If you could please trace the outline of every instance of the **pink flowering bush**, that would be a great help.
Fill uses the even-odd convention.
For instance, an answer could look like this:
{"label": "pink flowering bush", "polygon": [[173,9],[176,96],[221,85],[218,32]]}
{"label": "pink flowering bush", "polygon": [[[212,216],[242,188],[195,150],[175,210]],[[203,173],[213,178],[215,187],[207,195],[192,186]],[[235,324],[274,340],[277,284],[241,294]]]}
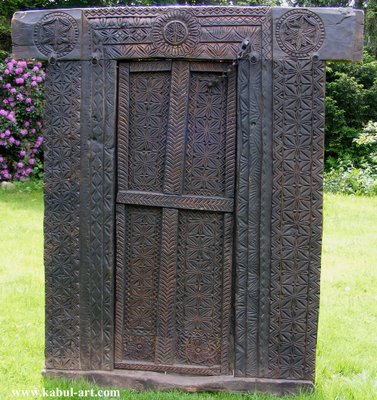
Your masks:
{"label": "pink flowering bush", "polygon": [[43,88],[45,73],[40,62],[21,61],[8,58],[0,64],[0,180],[22,180],[33,175],[39,174],[42,168],[42,152],[41,145],[43,141],[42,128],[43,104],[44,99]]}

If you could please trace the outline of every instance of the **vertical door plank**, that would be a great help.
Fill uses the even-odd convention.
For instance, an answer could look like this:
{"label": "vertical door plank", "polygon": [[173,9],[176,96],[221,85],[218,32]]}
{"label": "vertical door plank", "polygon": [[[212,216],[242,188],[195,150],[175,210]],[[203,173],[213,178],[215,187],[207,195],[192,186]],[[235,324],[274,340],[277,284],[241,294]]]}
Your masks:
{"label": "vertical door plank", "polygon": [[[178,209],[163,209],[162,226],[161,258],[160,283],[159,290],[157,335],[155,363],[170,364],[174,363],[175,341],[175,311],[176,277],[178,218]],[[169,117],[166,144],[165,169],[163,192],[171,194],[181,194],[183,177],[185,142],[185,135],[188,97],[189,73],[189,63],[178,61],[173,63],[172,68],[170,100]]]}
{"label": "vertical door plank", "polygon": [[124,204],[116,204],[116,235],[117,239],[116,254],[116,269],[115,314],[115,362],[122,361],[123,355],[123,336],[124,314],[124,269],[126,237],[125,236],[125,227],[126,223],[125,208]]}
{"label": "vertical door plank", "polygon": [[178,61],[173,63],[171,83],[170,105],[167,138],[165,174],[163,192],[171,194],[181,194],[182,190],[183,173],[184,165],[185,139],[185,135],[187,112],[188,97],[189,77],[189,62]]}
{"label": "vertical door plank", "polygon": [[156,354],[155,363],[172,364],[174,360],[175,342],[175,309],[176,281],[177,246],[178,210],[165,208],[162,215],[162,224],[161,247],[158,307],[157,341],[156,344]]}
{"label": "vertical door plank", "polygon": [[226,133],[225,166],[225,197],[234,197],[235,183],[235,171],[236,149],[236,72],[232,70],[228,75],[227,99],[226,126]]}
{"label": "vertical door plank", "polygon": [[117,176],[118,184],[118,190],[128,190],[128,152],[129,130],[129,89],[129,69],[130,71],[129,63],[121,63],[119,66],[119,87],[118,108],[119,112],[118,121],[118,178]]}
{"label": "vertical door plank", "polygon": [[231,332],[231,320],[232,298],[232,267],[233,259],[232,261],[233,239],[233,213],[224,213],[224,236],[223,259],[223,272],[222,295],[222,305],[223,309],[222,322],[221,355],[221,373],[225,375],[229,373],[229,365],[231,357],[228,356],[231,354],[230,342]]}

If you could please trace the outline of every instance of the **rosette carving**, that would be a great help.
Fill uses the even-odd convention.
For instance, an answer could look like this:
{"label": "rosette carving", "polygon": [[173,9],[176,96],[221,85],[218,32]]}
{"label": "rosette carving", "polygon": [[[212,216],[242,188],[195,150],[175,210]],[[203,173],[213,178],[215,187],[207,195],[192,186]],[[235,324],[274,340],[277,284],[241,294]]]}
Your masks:
{"label": "rosette carving", "polygon": [[153,25],[152,32],[153,46],[160,52],[168,56],[184,56],[190,54],[191,51],[198,42],[200,33],[200,27],[195,18],[190,15],[189,13],[180,11],[181,12],[175,11],[159,17]]}

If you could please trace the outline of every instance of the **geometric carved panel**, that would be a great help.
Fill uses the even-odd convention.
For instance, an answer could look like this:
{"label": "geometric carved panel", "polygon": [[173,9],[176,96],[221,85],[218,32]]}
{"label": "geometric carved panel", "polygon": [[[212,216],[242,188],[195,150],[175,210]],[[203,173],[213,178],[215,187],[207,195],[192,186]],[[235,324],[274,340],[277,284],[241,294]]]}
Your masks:
{"label": "geometric carved panel", "polygon": [[170,81],[170,73],[166,72],[154,72],[152,73],[132,73],[130,76],[130,112],[129,127],[130,131],[129,140],[129,158],[128,162],[129,176],[129,190],[138,190],[161,191],[163,183],[163,174],[166,136],[165,133],[167,129],[169,105]]}
{"label": "geometric carved panel", "polygon": [[80,309],[79,280],[80,253],[79,242],[80,144],[81,64],[76,62],[60,62],[56,65],[48,67],[47,74],[46,107],[45,117],[48,122],[46,126],[45,145],[45,216],[44,220],[45,248],[46,302],[46,368],[77,369],[80,365],[80,336],[79,313]]}
{"label": "geometric carved panel", "polygon": [[185,185],[185,193],[189,193],[194,195],[221,196],[225,196],[225,144],[227,87],[225,79],[219,78],[219,74],[213,74],[193,73],[191,76],[189,98],[189,113],[187,137],[187,143]]}
{"label": "geometric carved panel", "polygon": [[154,361],[156,329],[156,306],[158,295],[159,259],[161,223],[161,210],[157,208],[140,208],[128,207],[125,214],[126,226],[126,235],[124,252],[125,257],[124,264],[124,288],[125,294],[123,316],[125,326],[123,342],[124,348],[124,358],[130,360]]}
{"label": "geometric carved panel", "polygon": [[221,214],[192,211],[181,211],[179,218],[179,236],[177,276],[176,319],[178,338],[178,363],[211,366],[220,365],[221,355],[222,288],[222,268],[223,218]]}
{"label": "geometric carved panel", "polygon": [[307,10],[292,10],[285,13],[279,20],[276,29],[276,37],[280,47],[284,52],[292,56],[298,56],[302,57],[309,56],[311,52],[318,50],[322,45],[325,38],[325,29],[321,18],[314,12]]}
{"label": "geometric carved panel", "polygon": [[88,9],[83,12],[89,23],[93,43],[101,43],[106,58],[121,58],[125,59],[150,58],[167,58],[216,59],[231,60],[236,58],[240,44],[244,38],[250,37],[255,50],[262,53],[266,59],[271,59],[271,9],[267,7],[195,7],[176,10],[171,8],[161,7],[127,7],[127,11],[121,8],[114,8],[103,9]]}
{"label": "geometric carved panel", "polygon": [[322,188],[324,137],[324,87],[325,79],[323,62],[314,62],[310,60],[288,60],[274,62],[274,95],[273,181],[272,216],[271,234],[272,234],[270,335],[269,350],[270,377],[300,379],[313,379],[318,315],[322,209]]}
{"label": "geometric carved panel", "polygon": [[[363,12],[351,10],[221,6],[217,7],[114,7],[16,13],[13,22],[14,51],[17,57],[49,59],[46,94],[45,187],[46,340],[46,365],[51,374],[92,374],[108,380],[108,371],[117,368],[197,375],[229,375],[215,380],[215,389],[235,390],[274,389],[278,392],[300,385],[310,387],[313,382],[318,314],[321,237],[324,104],[324,67],[322,59],[359,60],[362,53]],[[128,376],[127,384],[160,386],[155,378],[136,373],[116,372],[110,377]],[[185,389],[213,388],[195,382]],[[158,375],[169,386],[175,377]],[[241,44],[249,42],[246,51],[240,53]]]}

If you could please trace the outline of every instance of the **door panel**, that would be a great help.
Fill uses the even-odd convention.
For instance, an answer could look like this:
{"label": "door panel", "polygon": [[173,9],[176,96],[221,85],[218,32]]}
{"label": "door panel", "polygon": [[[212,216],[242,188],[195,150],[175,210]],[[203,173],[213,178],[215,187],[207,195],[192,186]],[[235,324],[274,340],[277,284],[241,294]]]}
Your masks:
{"label": "door panel", "polygon": [[120,368],[165,371],[210,375],[229,372],[230,344],[231,277],[232,255],[232,214],[234,206],[235,136],[235,72],[224,76],[229,64],[174,61],[121,63],[119,71],[117,236],[116,317],[115,367]]}
{"label": "door panel", "polygon": [[183,364],[201,364],[211,366],[220,365],[221,328],[222,312],[222,276],[223,257],[222,253],[223,235],[223,214],[188,210],[179,212],[178,233],[178,253],[176,303],[176,321],[178,361]]}
{"label": "door panel", "polygon": [[[201,196],[223,196],[225,193],[225,153],[226,107],[226,86],[212,83],[218,78],[218,74],[198,72],[191,73],[189,96],[189,102],[187,132],[184,194],[188,193]],[[210,84],[215,85],[209,89]]]}
{"label": "door panel", "polygon": [[157,314],[156,306],[158,298],[158,286],[160,263],[159,259],[161,236],[161,208],[136,207],[130,206],[125,209],[125,226],[126,238],[125,242],[127,246],[122,264],[124,265],[124,287],[125,291],[124,312],[124,358],[132,360],[154,361]]}

